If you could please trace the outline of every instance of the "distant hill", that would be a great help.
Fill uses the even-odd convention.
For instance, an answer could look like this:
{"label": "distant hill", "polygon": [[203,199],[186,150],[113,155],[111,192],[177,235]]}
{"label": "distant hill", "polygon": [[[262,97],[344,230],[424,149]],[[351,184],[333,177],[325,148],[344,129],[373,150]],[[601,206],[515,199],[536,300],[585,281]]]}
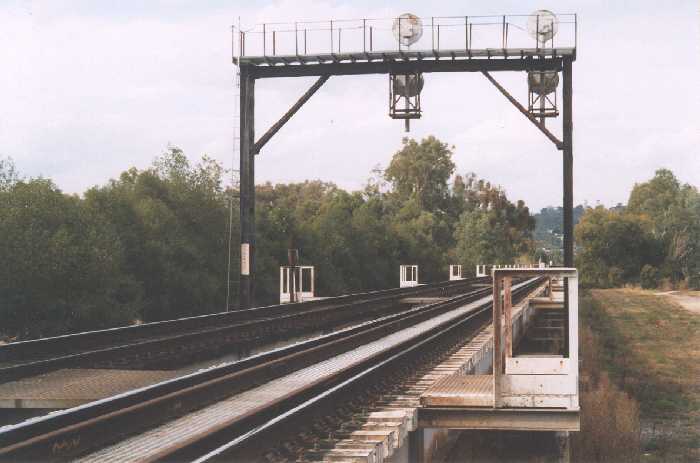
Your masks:
{"label": "distant hill", "polygon": [[[551,207],[544,208],[538,213],[534,215],[536,222],[536,232],[541,231],[546,232],[550,230],[560,233],[562,232],[563,214],[563,207]],[[584,205],[579,205],[574,208],[574,225],[578,223],[585,210]]]}
{"label": "distant hill", "polygon": [[[538,248],[546,248],[547,250],[554,251],[561,249],[563,245],[563,207],[548,207],[541,209],[540,213],[534,214],[536,225],[534,235]],[[579,205],[575,207],[573,212],[574,226],[578,223],[585,210],[584,205]]]}
{"label": "distant hill", "polygon": [[[543,259],[551,260],[561,264],[563,245],[563,208],[550,206],[533,215],[536,221],[536,226],[533,235],[538,256],[542,256]],[[585,211],[589,206],[579,205],[574,208],[573,214],[574,226],[578,223]],[[611,211],[621,212],[625,210],[626,206],[620,203],[608,209]]]}

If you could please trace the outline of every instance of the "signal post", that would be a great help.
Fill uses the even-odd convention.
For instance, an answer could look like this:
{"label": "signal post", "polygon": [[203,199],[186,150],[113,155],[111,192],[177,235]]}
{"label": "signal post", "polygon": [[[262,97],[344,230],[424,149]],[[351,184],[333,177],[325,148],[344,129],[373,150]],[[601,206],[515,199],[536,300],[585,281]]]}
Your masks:
{"label": "signal post", "polygon": [[[556,16],[547,10],[540,10],[530,15],[508,15],[493,17],[458,16],[422,19],[408,13],[388,20],[328,21],[328,25],[319,23],[263,24],[246,31],[234,30],[234,63],[240,71],[240,197],[241,247],[240,306],[243,310],[254,306],[255,284],[255,157],[265,145],[330,77],[372,74],[388,74],[390,81],[390,117],[404,120],[408,131],[408,120],[421,118],[420,93],[424,85],[424,74],[439,72],[480,72],[539,130],[563,153],[564,266],[573,267],[572,63],[576,58],[577,21],[575,15]],[[279,77],[303,77],[316,76],[317,80],[282,117],[256,141],[254,126],[255,80]],[[495,72],[527,72],[528,106],[524,106],[492,77]],[[556,89],[560,71],[563,78],[563,119],[561,140],[545,126],[545,119],[558,116]],[[479,34],[494,26],[500,31],[500,40],[490,44]],[[568,30],[568,37],[561,38],[561,28]],[[446,35],[446,31],[461,30],[460,34]],[[392,29],[392,38],[386,31]]]}

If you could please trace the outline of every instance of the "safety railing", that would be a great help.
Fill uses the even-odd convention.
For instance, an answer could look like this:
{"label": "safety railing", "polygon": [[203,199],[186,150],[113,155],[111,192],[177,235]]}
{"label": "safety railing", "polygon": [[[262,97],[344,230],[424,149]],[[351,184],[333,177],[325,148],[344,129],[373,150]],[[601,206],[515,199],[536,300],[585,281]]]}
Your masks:
{"label": "safety railing", "polygon": [[493,49],[536,49],[577,48],[577,14],[557,14],[556,21],[550,24],[536,24],[536,28],[556,28],[557,32],[544,43],[537,40],[528,28],[528,22],[535,15],[464,16],[450,16],[417,18],[422,26],[420,36],[409,46],[401,44],[394,36],[395,23],[399,24],[407,18],[369,18],[349,20],[305,21],[286,23],[261,23],[248,29],[233,27],[233,57],[258,56],[293,56],[371,52],[431,51]]}

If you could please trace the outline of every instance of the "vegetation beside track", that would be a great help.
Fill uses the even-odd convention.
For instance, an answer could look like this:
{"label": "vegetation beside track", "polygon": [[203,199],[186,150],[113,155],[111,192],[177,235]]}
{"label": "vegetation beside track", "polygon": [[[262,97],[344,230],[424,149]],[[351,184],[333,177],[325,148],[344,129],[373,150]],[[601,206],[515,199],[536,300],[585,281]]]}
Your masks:
{"label": "vegetation beside track", "polygon": [[576,243],[577,247],[576,266],[581,271],[581,285],[596,288],[620,287],[628,284],[638,284],[645,288],[667,287],[700,289],[700,193],[696,186],[681,183],[672,172],[666,169],[659,169],[649,181],[636,184],[631,191],[627,205],[619,204],[609,210],[602,206],[587,208],[576,227]]}
{"label": "vegetation beside track", "polygon": [[[574,453],[578,461],[606,461],[687,462],[700,460],[700,339],[700,317],[682,308],[669,299],[634,289],[610,289],[582,291],[580,301],[582,366],[581,371],[582,432],[574,439]],[[635,413],[639,409],[639,421],[635,425]],[[635,442],[639,443],[635,454]]]}
{"label": "vegetation beside track", "polygon": [[[128,169],[117,178],[78,195],[65,194],[50,179],[20,177],[12,162],[0,158],[0,293],[0,341],[15,341],[129,324],[135,321],[154,321],[222,311],[237,306],[239,216],[238,191],[224,187],[224,166],[206,157],[192,165],[181,149],[170,147],[147,169]],[[256,304],[263,305],[277,303],[279,266],[287,264],[287,249],[299,248],[302,265],[315,265],[318,295],[337,295],[398,286],[398,265],[408,263],[420,265],[421,282],[445,281],[449,264],[463,263],[467,277],[478,263],[508,264],[531,249],[534,221],[523,201],[510,202],[503,189],[471,174],[457,175],[451,147],[432,136],[419,141],[406,139],[385,170],[376,172],[363,190],[350,192],[324,181],[256,185]],[[231,246],[230,298],[226,298],[229,239]]]}

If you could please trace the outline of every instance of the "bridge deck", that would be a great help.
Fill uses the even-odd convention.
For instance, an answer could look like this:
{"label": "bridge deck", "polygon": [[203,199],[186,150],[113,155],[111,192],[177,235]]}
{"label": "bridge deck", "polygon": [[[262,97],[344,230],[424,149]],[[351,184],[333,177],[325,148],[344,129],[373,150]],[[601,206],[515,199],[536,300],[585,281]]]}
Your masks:
{"label": "bridge deck", "polygon": [[[409,438],[409,433],[425,428],[475,428],[492,426],[496,429],[529,429],[545,423],[548,427],[559,426],[563,429],[569,429],[577,425],[577,415],[554,413],[559,419],[555,425],[551,411],[544,412],[528,410],[500,410],[495,415],[489,407],[493,405],[492,376],[480,374],[488,371],[493,340],[492,325],[489,324],[443,361],[424,373],[419,375],[395,393],[386,397],[376,406],[366,411],[366,416],[356,417],[361,423],[359,435],[349,433],[334,437],[341,438],[329,448],[307,452],[304,457],[310,461],[345,461],[349,447],[353,449],[352,461],[368,461],[385,462],[396,455]],[[485,405],[478,408],[454,407],[444,408],[426,407],[423,401],[426,394],[442,382],[461,382],[460,387],[454,389],[456,393],[481,397]],[[537,300],[545,286],[540,286],[529,294],[525,300]],[[514,313],[521,313],[524,303],[514,306]],[[442,426],[450,411],[451,426]],[[386,416],[384,422],[376,416]],[[470,422],[464,419],[465,412]],[[440,412],[433,417],[435,411]]]}
{"label": "bridge deck", "polygon": [[62,369],[33,377],[6,383],[0,384],[0,408],[45,408],[49,409],[74,407],[89,402],[118,394],[128,390],[145,386],[176,377],[182,373],[176,370],[165,371],[159,370],[90,369]]}
{"label": "bridge deck", "polygon": [[475,310],[490,300],[489,296],[452,310],[380,339],[285,376],[189,414],[86,456],[80,460],[84,462],[121,460],[137,453],[143,460],[156,456],[182,441],[184,435],[191,439],[209,434],[216,429],[233,422],[258,407],[281,399],[285,396],[326,378],[343,369],[348,368],[385,350],[389,347],[417,337],[424,332],[449,321],[456,319]]}
{"label": "bridge deck", "polygon": [[421,397],[423,404],[427,406],[459,406],[482,407],[493,407],[493,375],[452,375],[437,382]]}
{"label": "bridge deck", "polygon": [[[419,426],[430,428],[469,429],[560,431],[577,431],[581,428],[578,410],[554,409],[539,409],[493,408],[494,398],[494,379],[492,374],[478,375],[470,375],[454,374],[437,381],[421,395],[421,407],[419,411]],[[553,298],[532,298],[529,302],[533,310],[532,319],[547,322],[551,311],[562,312],[564,308],[563,287],[554,285]],[[533,325],[520,337],[529,343],[539,339],[530,334],[543,328]],[[514,320],[522,314],[523,302],[514,309]],[[549,329],[563,333],[563,327],[558,325]],[[488,327],[489,333],[488,343],[492,343],[492,327]],[[526,351],[523,357],[531,356]],[[552,355],[553,358],[560,358],[560,355]],[[544,353],[536,356],[543,357]]]}

